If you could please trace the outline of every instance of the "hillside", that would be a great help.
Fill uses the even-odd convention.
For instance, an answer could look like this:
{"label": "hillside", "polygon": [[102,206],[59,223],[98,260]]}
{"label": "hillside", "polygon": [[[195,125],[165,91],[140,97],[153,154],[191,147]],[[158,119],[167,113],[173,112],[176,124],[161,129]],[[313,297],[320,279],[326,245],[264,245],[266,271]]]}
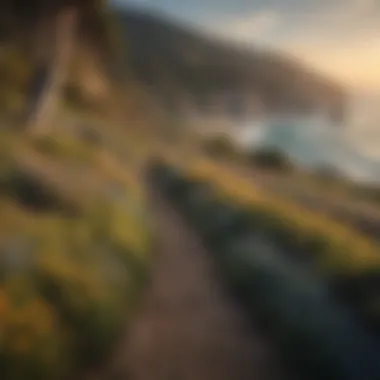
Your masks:
{"label": "hillside", "polygon": [[120,10],[119,15],[122,22],[131,66],[138,78],[149,87],[151,92],[173,110],[183,109],[187,104],[200,110],[209,110],[212,106],[227,108],[230,114],[240,116],[244,111],[244,107],[249,109],[258,103],[269,111],[306,111],[324,107],[336,119],[340,119],[344,116],[345,100],[344,88],[315,73],[311,72],[296,61],[271,52],[248,51],[179,26],[160,17],[135,10]]}

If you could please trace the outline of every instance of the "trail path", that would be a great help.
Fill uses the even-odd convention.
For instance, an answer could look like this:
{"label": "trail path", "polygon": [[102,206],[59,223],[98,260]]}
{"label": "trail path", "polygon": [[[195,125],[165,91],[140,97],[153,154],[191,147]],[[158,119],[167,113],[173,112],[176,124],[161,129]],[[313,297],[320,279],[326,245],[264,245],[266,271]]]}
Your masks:
{"label": "trail path", "polygon": [[136,315],[124,344],[120,348],[114,362],[112,379],[147,380],[272,380],[284,379],[280,374],[280,367],[275,354],[266,340],[252,325],[220,284],[214,271],[211,259],[196,237],[185,225],[181,219],[160,196],[152,191],[152,210],[160,240],[151,283]]}

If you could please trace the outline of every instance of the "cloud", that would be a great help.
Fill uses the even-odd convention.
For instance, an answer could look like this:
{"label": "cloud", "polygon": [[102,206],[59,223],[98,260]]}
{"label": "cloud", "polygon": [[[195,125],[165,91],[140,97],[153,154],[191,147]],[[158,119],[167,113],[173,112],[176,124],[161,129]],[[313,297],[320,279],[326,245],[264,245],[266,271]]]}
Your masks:
{"label": "cloud", "polygon": [[380,64],[380,10],[379,3],[375,0],[342,0],[327,11],[299,23],[295,29],[300,31],[284,37],[281,41],[281,48],[290,52],[300,57],[311,65],[335,77],[357,89],[380,89],[380,74],[379,70]]}
{"label": "cloud", "polygon": [[380,75],[379,71],[380,63],[380,39],[371,39],[369,37],[367,41],[361,41],[343,42],[338,46],[321,46],[309,44],[305,41],[302,43],[295,44],[289,43],[284,49],[299,57],[309,64],[353,87],[357,89],[365,90],[363,89],[373,90],[380,89]]}
{"label": "cloud", "polygon": [[367,38],[369,34],[379,30],[380,12],[377,1],[371,0],[339,0],[339,1],[323,8],[316,14],[311,14],[303,20],[299,20],[297,25],[298,31],[296,35],[299,39],[306,38],[311,39],[316,42],[321,41],[332,44],[337,41]]}
{"label": "cloud", "polygon": [[235,36],[243,38],[246,37],[252,38],[263,37],[268,32],[274,28],[278,24],[279,20],[279,14],[272,10],[262,10],[262,11],[253,13],[253,14],[238,20],[230,25],[225,31]]}
{"label": "cloud", "polygon": [[230,41],[248,44],[253,44],[257,45],[264,44],[268,38],[281,24],[281,15],[273,9],[264,9],[252,12],[244,16],[235,18],[225,19],[217,23],[210,24],[207,28],[211,33]]}

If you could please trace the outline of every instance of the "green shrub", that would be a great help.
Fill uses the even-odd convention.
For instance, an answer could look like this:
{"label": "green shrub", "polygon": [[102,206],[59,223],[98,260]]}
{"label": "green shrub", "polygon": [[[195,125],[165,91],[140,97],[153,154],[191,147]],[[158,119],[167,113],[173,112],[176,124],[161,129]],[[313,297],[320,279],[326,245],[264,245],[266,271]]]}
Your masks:
{"label": "green shrub", "polygon": [[56,134],[58,135],[52,135],[46,136],[39,138],[34,139],[32,142],[34,148],[41,153],[51,156],[55,158],[64,159],[71,159],[83,163],[89,163],[93,160],[95,152],[95,148],[90,144],[85,143],[79,140],[62,135]]}
{"label": "green shrub", "polygon": [[287,172],[295,170],[295,166],[291,159],[285,153],[280,151],[273,148],[262,148],[252,152],[250,155],[249,160],[253,166],[262,169],[278,171],[283,172]]}
{"label": "green shrub", "polygon": [[14,168],[8,171],[8,175],[3,181],[2,192],[7,194],[25,207],[41,212],[46,211],[59,211],[65,209],[63,200],[55,192],[51,190],[43,183],[41,183],[40,179],[32,174],[14,167]]}
{"label": "green shrub", "polygon": [[215,158],[220,158],[230,160],[235,160],[241,155],[238,151],[237,147],[233,143],[229,137],[225,135],[215,137],[206,139],[203,142],[203,151],[208,155]]}
{"label": "green shrub", "polygon": [[59,325],[59,320],[55,310],[38,295],[33,283],[23,278],[12,276],[7,279],[0,289],[0,323],[1,329],[0,352],[0,369],[3,376],[7,379],[13,380],[24,379],[40,380],[61,379],[66,377],[71,369],[65,355],[67,341]]}

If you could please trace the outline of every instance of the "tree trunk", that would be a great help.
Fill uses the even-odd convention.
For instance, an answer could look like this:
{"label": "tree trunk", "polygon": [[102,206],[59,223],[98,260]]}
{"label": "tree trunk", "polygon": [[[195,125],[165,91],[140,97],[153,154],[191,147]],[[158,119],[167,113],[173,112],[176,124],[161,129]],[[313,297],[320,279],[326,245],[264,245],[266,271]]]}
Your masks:
{"label": "tree trunk", "polygon": [[12,29],[13,14],[12,9],[12,5],[10,1],[11,0],[4,0],[1,5],[0,8],[0,39],[1,43],[5,43],[3,42],[8,40],[11,35]]}
{"label": "tree trunk", "polygon": [[[28,130],[35,134],[45,134],[49,132],[52,124],[52,119],[56,111],[60,97],[62,88],[65,83],[74,47],[75,37],[75,33],[79,16],[79,9],[75,7],[61,9],[53,21],[53,28],[48,25],[51,18],[47,18],[47,25],[42,20],[41,27],[38,39],[37,56],[37,70],[34,82],[31,89],[31,99],[28,124]],[[46,46],[46,37],[49,38],[49,32],[54,36],[53,41],[48,41]],[[49,52],[53,55],[49,57]]]}

